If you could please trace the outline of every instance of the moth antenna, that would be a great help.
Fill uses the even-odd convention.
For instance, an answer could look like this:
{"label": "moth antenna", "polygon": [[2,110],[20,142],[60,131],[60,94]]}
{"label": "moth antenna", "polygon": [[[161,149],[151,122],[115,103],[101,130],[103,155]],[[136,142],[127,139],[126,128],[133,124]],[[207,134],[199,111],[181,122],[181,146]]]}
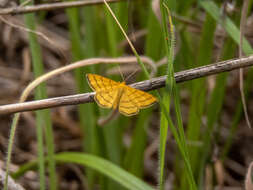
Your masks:
{"label": "moth antenna", "polygon": [[138,71],[138,69],[137,69],[127,77],[124,81],[126,81]]}
{"label": "moth antenna", "polygon": [[119,65],[118,64],[118,69],[123,81],[125,81],[124,76],[121,70]]}

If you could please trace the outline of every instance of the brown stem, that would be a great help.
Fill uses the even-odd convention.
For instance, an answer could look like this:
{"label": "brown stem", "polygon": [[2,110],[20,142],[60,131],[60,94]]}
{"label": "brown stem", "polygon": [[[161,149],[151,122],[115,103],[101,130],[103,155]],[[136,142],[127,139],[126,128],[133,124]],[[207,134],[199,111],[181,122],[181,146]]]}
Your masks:
{"label": "brown stem", "polygon": [[[104,3],[103,0],[87,0],[83,1],[79,0],[81,1],[65,2],[61,2],[45,4],[36,5],[20,6],[16,7],[4,8],[0,9],[0,15],[15,14],[21,14],[34,12],[41,11],[46,11],[58,9],[62,9],[72,7],[88,6],[89,5],[103,4]],[[112,3],[122,1],[120,0],[107,0],[108,3]]]}
{"label": "brown stem", "polygon": [[[89,103],[94,101],[92,96],[96,93],[92,92],[88,93],[66,96],[58,97],[54,98],[50,98],[42,100],[31,101],[29,102],[12,104],[0,106],[0,114],[7,114],[19,112],[29,111],[55,107],[67,105],[74,105],[84,103]],[[209,65],[191,69],[175,73],[175,79],[177,83],[178,83],[212,75],[233,70],[246,67],[253,65],[253,56],[248,56],[250,57],[246,57],[238,59],[228,60]],[[142,81],[129,85],[137,89],[143,90],[144,91],[148,91],[164,87],[165,83],[166,76],[161,76],[154,79]]]}

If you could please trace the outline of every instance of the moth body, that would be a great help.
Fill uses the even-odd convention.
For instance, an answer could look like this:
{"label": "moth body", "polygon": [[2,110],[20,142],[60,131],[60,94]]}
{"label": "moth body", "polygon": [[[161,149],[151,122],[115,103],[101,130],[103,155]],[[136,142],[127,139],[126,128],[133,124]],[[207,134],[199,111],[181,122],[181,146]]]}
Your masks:
{"label": "moth body", "polygon": [[114,110],[118,109],[119,105],[120,105],[120,101],[125,89],[124,86],[125,86],[125,82],[123,82],[119,84],[117,95],[113,103],[113,108]]}

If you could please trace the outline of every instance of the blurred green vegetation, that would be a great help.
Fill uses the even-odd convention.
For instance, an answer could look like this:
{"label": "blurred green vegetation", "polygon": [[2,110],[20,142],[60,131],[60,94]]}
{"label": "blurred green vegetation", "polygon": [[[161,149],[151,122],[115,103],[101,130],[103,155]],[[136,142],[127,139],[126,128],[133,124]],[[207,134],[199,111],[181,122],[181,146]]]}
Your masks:
{"label": "blurred green vegetation", "polygon": [[[129,118],[121,116],[102,127],[97,124],[99,117],[109,115],[110,111],[99,108],[96,104],[83,104],[78,106],[78,114],[81,126],[83,153],[54,155],[52,124],[48,110],[36,112],[38,136],[38,161],[41,180],[39,189],[45,189],[45,166],[49,169],[50,181],[50,189],[57,189],[57,183],[55,171],[55,162],[61,161],[83,165],[90,189],[94,189],[97,184],[101,190],[124,189],[150,189],[158,183],[163,190],[163,181],[170,171],[174,173],[174,189],[204,189],[205,167],[212,162],[213,147],[219,141],[219,136],[215,136],[221,131],[220,119],[226,94],[226,86],[228,73],[218,74],[214,79],[214,87],[210,90],[207,84],[207,77],[177,85],[173,81],[166,84],[166,88],[160,90],[162,102],[168,112],[155,106],[142,111],[136,116]],[[161,17],[157,17],[158,11],[154,12],[151,1],[124,1],[116,3],[110,5],[116,16],[126,32],[132,34],[139,30],[145,30],[145,35],[141,39],[141,43],[134,43],[139,54],[147,56],[157,62],[166,56],[169,61],[158,68],[157,76],[169,74],[168,79],[177,71],[206,65],[216,62],[236,57],[236,52],[239,41],[239,27],[240,11],[226,15],[222,7],[222,1],[202,1],[192,0],[184,1],[168,0],[160,1],[167,5],[172,15],[172,20],[174,27],[174,34],[169,31],[168,14],[165,8]],[[128,47],[118,46],[125,38],[114,20],[104,5],[98,5],[78,8],[70,8],[65,10],[68,20],[69,38],[72,46],[71,53],[73,62],[79,60],[94,57],[116,57],[124,55],[133,54]],[[145,152],[149,144],[147,132],[153,121],[160,130],[160,150],[158,145],[156,150],[161,157],[156,161],[161,168],[154,171],[157,175],[157,181],[148,181],[145,175],[144,168]],[[84,73],[94,73],[105,75],[106,70],[119,65],[110,66],[100,65],[76,69],[74,73],[77,87],[79,93],[90,91]],[[224,161],[227,156],[239,122],[243,113],[240,99],[231,120],[230,134],[218,158]],[[32,50],[34,73],[36,77],[44,72],[41,60],[41,52],[35,36],[31,34],[29,38]],[[173,165],[169,171],[166,162],[166,158],[171,156],[170,149],[166,150],[167,134],[172,132],[179,150],[173,157]],[[182,115],[180,108],[180,90],[185,90],[189,95],[187,102],[188,115]],[[43,134],[41,121],[45,121],[47,127],[44,134],[46,138],[48,154],[47,160],[50,165],[44,165],[43,146]],[[36,22],[35,14],[26,15],[27,27],[34,29]],[[245,91],[247,95],[252,83],[253,70],[251,69],[245,82]],[[44,84],[36,90],[36,99],[41,99],[46,97]],[[243,46],[243,50],[246,55],[252,54],[253,50],[245,38]],[[124,146],[124,133],[131,131],[131,140],[129,146]],[[19,177],[33,166],[28,164],[24,166],[16,177]],[[225,35],[217,39],[218,25],[226,31]],[[145,75],[141,72],[137,77],[139,81],[145,80]],[[87,157],[88,161],[80,162],[85,158],[86,152],[97,157]],[[175,121],[173,126],[168,126],[168,117]],[[119,76],[107,76],[117,80],[124,80]],[[242,5],[238,2],[235,6],[240,10]],[[170,40],[174,35],[175,39],[174,46]],[[103,167],[96,167],[96,163],[101,163]],[[164,8],[162,4],[157,3],[157,7]],[[216,48],[218,42],[221,48]],[[202,122],[205,116],[207,122]],[[173,113],[168,116],[171,109]],[[172,49],[174,55],[170,54]]]}

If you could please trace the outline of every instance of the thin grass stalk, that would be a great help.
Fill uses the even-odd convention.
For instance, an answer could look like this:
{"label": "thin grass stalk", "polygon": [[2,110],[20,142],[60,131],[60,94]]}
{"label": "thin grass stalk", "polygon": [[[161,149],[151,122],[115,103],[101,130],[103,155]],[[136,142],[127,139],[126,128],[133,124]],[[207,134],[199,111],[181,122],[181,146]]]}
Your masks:
{"label": "thin grass stalk", "polygon": [[[166,79],[165,85],[165,89],[163,95],[163,104],[166,105],[167,110],[170,110],[170,105],[172,90],[172,85],[171,75],[173,71],[172,69],[173,67],[173,54],[171,58],[171,54],[170,53],[174,50],[172,50],[175,46],[171,47],[172,43],[170,43],[173,37],[169,35],[167,27],[167,19],[165,14],[164,5],[165,5],[163,1],[160,1],[160,7],[162,18],[162,24],[163,36],[165,39],[165,51],[168,58],[167,74],[168,76]],[[159,189],[162,190],[164,189],[163,183],[164,179],[164,171],[165,159],[167,136],[168,126],[168,122],[166,119],[165,113],[162,112],[161,117],[160,132],[160,136],[159,157]],[[173,30],[172,25],[172,23],[170,23],[171,30]],[[173,75],[172,75],[173,78],[175,76]]]}
{"label": "thin grass stalk", "polygon": [[[49,160],[48,164],[49,176],[49,189],[53,190],[57,189],[57,182],[56,169],[54,157],[54,140],[52,124],[51,118],[49,110],[41,110],[41,114],[37,113],[39,117],[38,119],[41,124],[42,129],[38,129],[38,138],[41,142],[40,143],[43,143],[43,127],[45,131],[45,137],[48,155]],[[40,46],[37,41],[37,38],[35,34],[31,33],[29,35],[30,46],[32,55],[34,72],[35,73],[35,77],[37,77],[43,74],[44,72],[41,53]],[[42,99],[47,98],[46,89],[46,88],[45,84],[42,84],[35,93],[35,98],[38,99]],[[24,15],[26,24],[29,29],[35,30],[35,16],[32,14],[28,15]],[[43,149],[42,149],[40,154],[41,158],[42,158],[41,162],[41,166],[44,161],[43,154]],[[45,145],[41,144],[40,144],[39,147],[40,148]],[[43,180],[44,177],[41,176]],[[38,128],[40,128],[39,125]]]}
{"label": "thin grass stalk", "polygon": [[[152,111],[152,109],[147,109],[149,110],[144,110],[140,113],[136,122],[136,127],[135,125],[131,144],[126,154],[124,162],[124,167],[130,172],[139,177],[143,177],[143,171],[144,165],[143,161],[144,157],[144,153],[147,139],[146,131],[147,131],[150,118]],[[145,46],[145,55],[150,56],[153,60],[157,60],[161,58],[161,52],[160,54],[161,49],[160,49],[163,45],[160,25],[153,12],[152,7],[150,2],[148,16],[148,25],[147,23],[148,32],[146,37]],[[140,79],[144,78],[146,77],[141,74]],[[132,155],[139,155],[133,157]]]}
{"label": "thin grass stalk", "polygon": [[[4,190],[8,190],[8,180],[9,170],[11,162],[11,156],[14,142],[16,127],[17,129],[17,124],[19,120],[20,116],[20,113],[16,113],[14,116],[11,126],[9,141],[8,146],[6,164],[6,174],[4,184]],[[44,190],[45,188],[45,176],[44,157],[44,151],[43,153],[44,146],[41,135],[37,135],[38,141],[38,149],[39,147],[38,154],[38,161],[39,173],[40,189]],[[37,128],[41,128],[36,131],[36,132],[41,134],[42,133],[42,127],[38,127],[37,125]],[[37,121],[39,121],[38,119]]]}
{"label": "thin grass stalk", "polygon": [[[108,9],[117,23],[121,30],[128,42],[137,59],[138,62],[145,74],[146,78],[150,78],[147,70],[145,67],[145,66],[141,61],[140,57],[129,39],[126,34],[125,32],[118,21],[110,7],[107,3],[106,0],[104,0],[104,2],[106,5]],[[162,110],[165,114],[165,116],[168,122],[172,132],[177,142],[180,142],[180,139],[177,133],[177,130],[174,125],[170,117],[169,116],[169,111],[163,103],[160,95],[156,90],[156,94],[158,98],[160,106]],[[181,143],[178,144],[178,145],[181,152],[182,152],[183,158],[185,158],[185,153],[183,148],[181,145]],[[195,184],[193,179],[193,182],[189,184]],[[190,168],[188,167],[187,167],[188,169]],[[192,182],[192,180],[190,180],[191,182]],[[194,186],[196,185],[192,185]],[[196,189],[195,187],[194,189]],[[187,164],[187,161],[186,162]]]}
{"label": "thin grass stalk", "polygon": [[149,79],[149,75],[148,71],[145,66],[141,60],[139,55],[134,47],[132,43],[129,39],[126,33],[123,28],[119,22],[117,18],[110,7],[106,1],[107,0],[104,0],[104,2],[110,13],[116,22],[120,29],[123,34],[128,42],[128,44],[129,44],[132,51],[136,57],[137,59],[138,64],[140,65],[142,69],[145,74],[146,78]]}
{"label": "thin grass stalk", "polygon": [[[174,97],[175,106],[178,129],[177,133],[179,141],[179,142],[176,143],[179,143],[181,147],[181,151],[185,164],[188,178],[190,186],[190,189],[196,189],[196,186],[191,167],[188,154],[184,132],[180,107],[179,97],[175,80],[174,75],[173,61],[174,57],[174,45],[175,41],[174,32],[174,28],[168,7],[167,8],[166,4],[161,2],[161,6],[160,7],[162,11],[163,31],[165,39],[169,39],[166,41],[166,47],[167,45],[166,51],[168,59],[168,66],[167,75],[168,77],[166,81],[166,85],[165,89],[167,89],[168,94],[172,94]],[[167,19],[165,15],[165,11],[167,11],[168,15],[168,21],[170,25],[170,32],[168,31],[167,24]],[[162,186],[163,183],[161,181],[160,185]],[[161,180],[163,181],[163,177],[162,179],[160,175]],[[166,142],[166,138],[165,140],[164,145]]]}
{"label": "thin grass stalk", "polygon": [[[50,124],[51,127],[50,115],[47,119],[47,115],[49,115],[49,111],[45,110],[39,110],[41,111],[36,111],[36,133],[38,145],[37,147],[38,149],[38,158],[39,174],[40,188],[41,190],[45,190],[46,188],[45,179],[46,173],[45,175],[44,154],[43,129],[49,127]],[[36,77],[37,77],[43,73],[44,73],[42,64],[41,51],[35,35],[31,33],[29,35],[29,43],[31,51],[32,57],[33,69],[35,76]],[[45,84],[41,84],[35,91],[35,99],[39,100],[40,99],[47,98],[46,93]],[[25,16],[25,21],[26,25],[29,29],[34,30],[35,28],[35,24],[34,15],[30,14]],[[49,120],[49,125],[48,126],[47,120]]]}
{"label": "thin grass stalk", "polygon": [[[104,1],[111,13],[114,18],[117,22],[121,30],[128,41],[134,53],[137,58],[138,62],[143,70],[146,77],[149,78],[149,76],[148,72],[143,63],[142,63],[138,54],[134,47],[128,38],[126,34],[121,26],[117,20],[117,19],[113,13],[109,6],[106,2],[105,0]],[[157,97],[158,97],[161,108],[166,114],[165,113],[166,118],[169,123],[169,125],[171,128],[173,134],[177,142],[178,141],[179,143],[179,136],[177,135],[177,131],[172,121],[169,116],[169,111],[166,107],[162,102],[162,100],[158,92],[156,92]],[[193,189],[197,189],[195,187],[195,183],[193,177],[193,175],[188,175],[190,176],[189,178],[191,182],[191,186]],[[184,153],[183,148],[180,143],[178,144],[180,151],[181,151],[184,158],[186,158],[185,155],[185,151]],[[185,159],[184,159],[186,163],[187,167],[187,168],[189,171],[190,174],[191,172],[189,162]]]}
{"label": "thin grass stalk", "polygon": [[[45,124],[46,140],[47,145],[49,160],[49,165],[50,187],[52,189],[56,189],[57,187],[55,168],[55,164],[53,156],[54,156],[54,152],[53,133],[49,110],[37,111],[37,117],[36,122],[38,126],[37,132],[38,140],[38,147],[40,175],[41,189],[45,189],[44,159],[43,144],[43,127]],[[29,41],[31,49],[33,64],[34,72],[36,77],[44,73],[43,68],[40,46],[37,41],[36,37],[34,33],[29,33]],[[36,99],[42,99],[47,97],[46,92],[45,84],[41,84],[36,91],[35,96]],[[35,28],[35,22],[33,13],[25,16],[25,20],[26,24],[29,29],[34,30]],[[11,130],[10,139],[12,139],[12,143],[13,143],[16,126],[19,116],[20,115],[16,114],[13,121]],[[10,163],[11,157],[10,159],[11,154],[12,146],[13,145],[9,144],[8,151],[7,166],[7,170],[6,174],[8,175],[8,167]],[[7,186],[8,178],[6,178],[4,189],[8,188]]]}
{"label": "thin grass stalk", "polygon": [[[105,149],[104,143],[101,141],[104,137],[102,133],[98,128],[96,123],[97,119],[96,115],[97,111],[95,105],[83,105],[79,112],[82,125],[82,131],[84,135],[83,144],[85,150],[90,153],[95,154],[102,154],[101,150]],[[85,34],[84,39],[85,45],[83,53],[86,58],[95,57],[98,53],[100,49],[99,45],[104,41],[100,40],[96,41],[97,36],[101,36],[97,32],[99,27],[103,24],[100,22],[99,18],[96,13],[97,9],[98,8],[90,6],[91,7],[85,7],[81,9],[83,18],[83,22],[82,23],[85,27]],[[95,171],[86,168],[85,171],[87,175],[89,182],[90,188],[94,186],[97,174]],[[80,74],[80,77],[84,77],[84,72],[95,72],[99,66],[92,66],[83,70],[83,74]],[[106,179],[103,176],[99,175],[99,185],[102,187],[107,186],[103,184]],[[88,85],[85,81],[85,84],[79,84],[85,87],[84,88],[83,91],[89,91]],[[85,118],[84,116],[84,110],[91,111]],[[83,81],[83,79],[80,80]]]}
{"label": "thin grass stalk", "polygon": [[[11,161],[11,157],[14,141],[15,133],[17,125],[17,123],[20,117],[20,113],[16,113],[14,116],[11,127],[9,138],[7,153],[6,164],[6,174],[4,184],[4,190],[8,190],[8,179],[10,167]],[[44,173],[43,170],[42,172]]]}
{"label": "thin grass stalk", "polygon": [[[149,125],[150,117],[152,113],[152,109],[142,110],[137,119],[132,138],[132,141],[130,147],[127,152],[124,161],[124,167],[130,172],[135,175],[139,177],[143,177],[144,162],[143,164],[144,157],[144,153],[147,141],[147,132]],[[157,60],[161,58],[161,48],[163,44],[162,40],[161,29],[158,21],[155,17],[151,5],[149,5],[148,18],[148,22],[147,26],[148,30],[145,43],[145,55],[150,57],[154,60]],[[138,79],[145,78],[142,74]],[[135,154],[137,156],[131,156]]]}
{"label": "thin grass stalk", "polygon": [[[38,125],[37,134],[39,142],[38,148],[42,148],[44,146],[43,143],[43,128],[45,131],[45,137],[48,154],[49,160],[49,175],[50,181],[49,186],[51,190],[57,189],[57,181],[55,164],[54,157],[54,141],[52,125],[51,119],[50,112],[49,110],[42,110],[36,112],[36,116],[38,117],[37,122]],[[40,47],[37,41],[35,34],[31,33],[29,35],[30,46],[32,55],[34,74],[35,72],[35,77],[37,77],[44,73]],[[39,86],[35,92],[35,99],[42,99],[47,98],[46,92],[46,88],[45,84],[43,84]],[[30,15],[25,15],[25,22],[28,28],[34,30],[35,30],[35,18],[33,14],[28,14]],[[44,161],[44,154],[43,149],[39,151],[39,157],[41,158],[40,162],[40,166],[41,168]],[[42,184],[41,189],[45,188],[43,182]],[[46,177],[42,176],[41,176],[42,180]],[[43,172],[44,168],[43,166],[42,170]],[[44,175],[42,173],[42,171],[40,175]]]}
{"label": "thin grass stalk", "polygon": [[43,135],[43,120],[42,116],[41,118],[42,112],[36,111],[36,133],[38,145],[38,158],[39,178],[40,190],[44,190],[46,189],[45,178],[45,171],[44,160],[45,160],[44,156],[44,152]]}
{"label": "thin grass stalk", "polygon": [[[148,71],[145,66],[141,60],[139,55],[131,42],[126,34],[124,30],[115,16],[109,5],[107,4],[106,0],[104,0],[104,2],[111,14],[117,23],[120,28],[120,29],[128,42],[131,48],[131,49],[136,57],[137,59],[138,64],[140,65],[144,73],[146,78],[149,79],[150,79],[150,75],[149,75]],[[159,100],[159,102],[161,106],[162,109],[167,113],[169,113],[165,106],[163,105],[161,100],[162,100],[160,95],[156,90],[156,94]],[[172,126],[174,126],[172,121],[167,114],[166,117],[170,124],[172,124]]]}

